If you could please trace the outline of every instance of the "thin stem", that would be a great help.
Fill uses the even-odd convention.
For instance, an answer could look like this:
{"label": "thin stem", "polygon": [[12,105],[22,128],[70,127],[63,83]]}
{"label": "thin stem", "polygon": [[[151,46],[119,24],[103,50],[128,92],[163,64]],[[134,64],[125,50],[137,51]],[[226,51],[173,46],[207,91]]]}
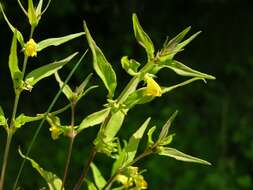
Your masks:
{"label": "thin stem", "polygon": [[71,158],[73,146],[74,140],[76,135],[74,130],[75,118],[75,103],[72,103],[71,106],[71,130],[69,135],[70,139],[68,151],[67,156],[67,160],[65,166],[64,174],[63,177],[63,181],[61,186],[61,190],[63,190],[66,180],[69,168],[69,166]]}
{"label": "thin stem", "polygon": [[[56,102],[60,96],[62,92],[62,91],[65,86],[69,81],[72,76],[82,61],[87,53],[88,50],[85,51],[85,52],[76,64],[67,77],[67,78],[64,82],[63,86],[61,88],[55,96],[53,100],[49,106],[46,113],[44,118],[43,118],[34,134],[30,144],[26,152],[25,156],[28,156],[30,154],[32,147],[33,146],[38,135],[46,119],[46,118],[52,109]],[[22,172],[24,166],[26,162],[26,158],[25,160],[24,158],[19,169],[18,174],[16,178],[12,189],[15,190],[17,188],[18,182]]]}
{"label": "thin stem", "polygon": [[93,147],[89,156],[89,159],[87,164],[82,173],[82,175],[79,179],[73,190],[78,190],[80,189],[82,184],[88,173],[89,169],[90,166],[93,160],[94,159],[97,152],[95,147]]}
{"label": "thin stem", "polygon": [[13,134],[11,130],[9,128],[8,130],[7,139],[5,149],[4,155],[2,168],[1,173],[0,188],[0,190],[3,190],[5,177],[6,169],[8,162],[8,158],[9,154],[10,146],[12,139]]}

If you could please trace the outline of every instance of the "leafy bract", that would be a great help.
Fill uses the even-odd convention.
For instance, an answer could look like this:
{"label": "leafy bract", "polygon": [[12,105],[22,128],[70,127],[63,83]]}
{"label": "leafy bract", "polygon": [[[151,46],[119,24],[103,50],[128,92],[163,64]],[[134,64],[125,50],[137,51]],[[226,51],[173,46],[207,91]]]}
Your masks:
{"label": "leafy bract", "polygon": [[15,30],[13,37],[10,51],[9,58],[9,63],[8,61],[9,68],[11,75],[11,76],[13,83],[14,89],[16,89],[20,87],[22,83],[22,74],[18,66],[17,46],[17,33]]}
{"label": "leafy bract", "polygon": [[106,184],[107,183],[105,179],[102,175],[98,168],[97,167],[94,163],[91,163],[91,168],[93,175],[94,180],[96,185],[98,188],[98,189],[102,189]]}
{"label": "leafy bract", "polygon": [[4,18],[9,27],[14,34],[16,30],[17,34],[17,38],[19,42],[21,45],[21,47],[24,47],[24,40],[23,36],[20,31],[17,30],[9,21],[6,15],[5,14],[2,6],[0,2],[0,8]]}
{"label": "leafy bract", "polygon": [[146,51],[148,57],[148,61],[149,60],[153,58],[154,58],[154,47],[153,43],[150,38],[144,31],[140,24],[136,14],[133,14],[132,17],[133,22],[133,26],[135,37],[140,45],[144,47]]}
{"label": "leafy bract", "polygon": [[74,53],[66,58],[59,61],[56,61],[52,63],[41,67],[36,69],[31,72],[26,76],[25,81],[28,85],[33,86],[42,79],[47,77],[55,73],[60,69],[66,64],[74,58],[77,54],[78,53]]}
{"label": "leafy bract", "polygon": [[107,60],[102,52],[96,44],[91,35],[85,22],[84,23],[84,28],[89,46],[91,49],[93,56],[93,65],[94,69],[99,76],[103,82],[108,91],[108,94],[109,98],[112,98],[114,94],[115,89],[117,85],[117,82],[116,75],[111,65]]}
{"label": "leafy bract", "polygon": [[138,74],[138,69],[140,65],[141,64],[136,61],[132,59],[130,61],[127,56],[123,56],[121,59],[121,63],[123,70],[124,68],[126,72],[130,75],[134,76]]}
{"label": "leafy bract", "polygon": [[211,165],[212,164],[204,160],[188,155],[177,150],[173,148],[167,147],[161,147],[158,153],[160,155],[176,158],[174,159],[186,162],[193,162],[207,165]]}
{"label": "leafy bract", "polygon": [[77,128],[77,132],[80,132],[85,129],[89,127],[91,127],[99,124],[103,122],[106,118],[110,112],[110,110],[111,109],[107,108],[105,109],[104,109],[100,111],[93,113],[87,116],[81,123],[78,129]]}
{"label": "leafy bract", "polygon": [[19,153],[21,156],[23,158],[29,161],[33,168],[37,170],[37,171],[44,179],[46,181],[49,188],[49,190],[61,190],[61,188],[62,182],[60,178],[53,173],[45,170],[42,168],[41,168],[39,164],[32,159],[27,156],[26,156],[22,153],[20,149],[19,148]]}
{"label": "leafy bract", "polygon": [[42,41],[37,44],[38,46],[37,45],[37,50],[38,52],[41,51],[46,48],[50,46],[58,46],[67,42],[71,40],[81,36],[85,34],[84,32],[79,32],[81,33],[71,34],[66,36],[54,38],[50,38]]}

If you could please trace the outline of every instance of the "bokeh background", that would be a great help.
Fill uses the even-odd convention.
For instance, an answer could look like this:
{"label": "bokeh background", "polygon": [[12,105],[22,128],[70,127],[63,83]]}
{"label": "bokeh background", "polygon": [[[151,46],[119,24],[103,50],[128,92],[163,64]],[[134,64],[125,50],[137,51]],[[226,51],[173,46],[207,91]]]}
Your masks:
{"label": "bokeh background", "polygon": [[[118,93],[130,78],[120,67],[120,58],[125,55],[140,61],[145,61],[145,51],[136,43],[133,33],[131,19],[131,13],[136,12],[145,31],[149,34],[157,49],[161,47],[167,35],[171,38],[188,26],[192,26],[192,32],[203,31],[199,37],[186,47],[185,51],[177,55],[176,59],[198,70],[214,75],[217,79],[206,84],[199,82],[183,87],[157,99],[148,105],[138,106],[129,113],[119,136],[126,139],[148,116],[152,116],[152,123],[160,128],[173,111],[180,110],[171,130],[177,134],[171,146],[190,154],[210,161],[214,165],[210,167],[189,163],[185,163],[164,157],[152,156],[140,162],[139,166],[148,170],[143,174],[149,183],[149,189],[188,190],[253,190],[253,92],[252,88],[253,58],[252,46],[253,42],[253,2],[249,0],[161,0],[154,1],[134,0],[124,0],[120,1],[112,0],[53,0],[35,33],[36,41],[51,37],[55,37],[82,31],[82,21],[85,19],[95,40],[115,69],[118,76]],[[54,171],[57,175],[62,176],[67,146],[67,138],[62,138],[54,142],[50,137],[47,124],[40,132],[32,151],[32,157],[48,170]],[[8,56],[12,35],[1,14],[0,19],[0,103],[7,115],[11,112],[14,97],[8,67]],[[33,89],[32,93],[23,93],[19,107],[19,112],[23,112],[28,115],[44,112],[58,90],[58,86],[52,77],[43,81]],[[97,127],[85,131],[80,135],[75,143],[69,178],[66,189],[70,189],[77,180],[84,165],[93,140],[98,129]],[[27,148],[38,125],[35,123],[24,127],[16,133],[7,174],[6,189],[10,189],[22,160],[17,152],[17,147],[21,146],[23,150]],[[30,70],[39,66],[61,58],[75,51],[83,53],[88,47],[84,36],[58,48],[52,47],[40,53],[36,59],[32,59],[29,66]],[[106,91],[96,74],[92,82],[101,86],[80,102],[77,119],[78,123],[88,114],[100,109],[105,102]],[[25,17],[14,0],[1,0],[5,7],[5,11],[12,23],[16,26],[25,34],[27,40],[29,26]],[[32,169],[30,165],[26,163],[21,180],[21,186],[25,189],[38,189],[45,184],[38,174]],[[70,82],[71,87],[77,85],[92,71],[91,52],[87,57]],[[184,79],[171,72],[166,71],[159,73],[158,83],[165,85],[171,85]],[[101,169],[103,174],[108,177],[112,160],[106,158],[102,155],[98,155],[94,161]],[[0,161],[2,161],[5,138],[4,130],[0,127]],[[60,72],[64,79],[75,63],[71,63]],[[62,123],[68,124],[69,120],[69,111],[61,115]],[[67,102],[63,95],[55,107],[60,107]]]}

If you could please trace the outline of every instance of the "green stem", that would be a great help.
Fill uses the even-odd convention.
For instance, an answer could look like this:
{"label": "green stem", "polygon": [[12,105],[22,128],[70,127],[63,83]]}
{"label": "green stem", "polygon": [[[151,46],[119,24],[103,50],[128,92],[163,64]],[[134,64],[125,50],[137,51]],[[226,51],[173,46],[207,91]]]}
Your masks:
{"label": "green stem", "polygon": [[89,168],[91,164],[94,159],[97,152],[95,147],[93,147],[89,156],[89,159],[87,164],[83,171],[81,176],[78,181],[73,190],[78,190],[80,189],[82,184],[88,173],[89,169]]}
{"label": "green stem", "polygon": [[76,105],[74,101],[71,105],[71,130],[69,135],[70,139],[68,151],[67,156],[67,160],[65,166],[64,174],[63,177],[63,181],[61,186],[61,190],[63,190],[66,180],[69,168],[69,166],[71,158],[73,146],[74,140],[76,135],[75,132],[74,128],[75,120],[75,105]]}
{"label": "green stem", "polygon": [[8,131],[6,143],[4,154],[2,169],[1,171],[0,190],[3,190],[5,177],[6,169],[8,163],[8,159],[10,148],[11,143],[13,134],[11,130],[9,128]]}

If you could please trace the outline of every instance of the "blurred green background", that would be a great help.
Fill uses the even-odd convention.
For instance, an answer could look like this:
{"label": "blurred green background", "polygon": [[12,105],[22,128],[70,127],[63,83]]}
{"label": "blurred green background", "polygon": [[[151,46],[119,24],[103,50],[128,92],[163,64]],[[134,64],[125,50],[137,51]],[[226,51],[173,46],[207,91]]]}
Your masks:
{"label": "blurred green background", "polygon": [[[154,43],[156,48],[160,48],[167,36],[171,38],[188,26],[192,26],[192,32],[203,31],[199,37],[186,47],[185,51],[177,55],[176,59],[200,71],[214,75],[217,79],[206,84],[197,82],[172,92],[144,106],[137,106],[134,110],[130,111],[119,136],[126,139],[148,116],[152,116],[152,123],[160,128],[172,112],[178,109],[179,113],[171,130],[177,134],[171,146],[190,154],[210,161],[214,165],[210,167],[194,164],[181,162],[163,157],[153,156],[143,160],[138,164],[143,168],[147,168],[147,172],[143,174],[149,183],[149,189],[188,190],[253,190],[253,184],[253,92],[252,88],[253,56],[252,48],[253,40],[253,2],[249,0],[159,0],[155,1],[133,0],[124,1],[108,0],[53,0],[35,33],[35,40],[39,41],[49,37],[55,37],[82,31],[82,21],[85,19],[95,40],[115,69],[118,77],[118,93],[130,78],[121,68],[120,59],[123,55],[127,55],[140,61],[144,61],[145,52],[135,41],[132,29],[131,14],[136,12],[144,29],[150,36]],[[50,137],[47,124],[42,129],[32,151],[32,157],[48,170],[54,171],[57,175],[62,176],[67,146],[67,138],[62,138],[54,142]],[[14,97],[8,67],[8,55],[12,35],[7,25],[0,15],[0,103],[8,116],[11,111]],[[28,115],[44,112],[58,90],[58,86],[52,77],[43,81],[33,89],[32,93],[24,92],[19,107],[19,112],[23,112]],[[70,189],[78,178],[82,169],[86,162],[86,158],[98,128],[97,127],[85,131],[80,135],[75,143],[69,178],[66,189]],[[11,152],[6,182],[6,190],[10,189],[22,160],[17,153],[17,147],[21,146],[24,151],[27,147],[37,127],[37,123],[17,131]],[[29,70],[65,56],[75,51],[83,53],[88,46],[84,36],[58,48],[51,47],[40,53],[37,58],[30,61]],[[105,102],[106,91],[96,75],[92,83],[100,84],[100,88],[95,90],[79,103],[77,123],[88,114],[100,109]],[[15,0],[1,0],[5,7],[5,11],[12,23],[25,33],[27,38],[29,25]],[[38,189],[45,184],[36,172],[26,163],[21,180],[21,186],[25,189]],[[91,52],[70,82],[71,87],[77,85],[92,71]],[[159,84],[170,85],[183,80],[174,73],[166,71],[159,73]],[[103,175],[109,177],[111,160],[99,154],[94,161],[102,169]],[[0,127],[0,161],[2,161],[5,138],[4,130]],[[67,65],[60,74],[66,77],[74,63]],[[62,123],[68,124],[69,120],[69,113],[67,112],[62,115]],[[56,106],[60,107],[67,102],[63,95]]]}

